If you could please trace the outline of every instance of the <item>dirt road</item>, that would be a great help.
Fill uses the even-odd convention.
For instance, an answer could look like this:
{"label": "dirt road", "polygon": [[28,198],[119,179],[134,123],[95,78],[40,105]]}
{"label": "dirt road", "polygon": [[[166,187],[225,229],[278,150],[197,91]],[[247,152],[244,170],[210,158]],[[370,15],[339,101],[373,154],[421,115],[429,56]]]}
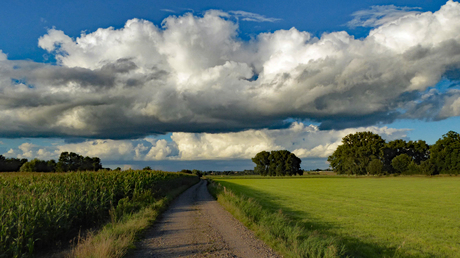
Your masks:
{"label": "dirt road", "polygon": [[193,186],[176,199],[155,225],[147,232],[146,237],[138,246],[138,249],[131,254],[131,258],[146,257],[245,257],[251,258],[264,257],[280,257],[269,248],[261,241],[255,237],[253,233],[235,219],[214,200],[207,190],[206,182],[202,180],[201,182]]}

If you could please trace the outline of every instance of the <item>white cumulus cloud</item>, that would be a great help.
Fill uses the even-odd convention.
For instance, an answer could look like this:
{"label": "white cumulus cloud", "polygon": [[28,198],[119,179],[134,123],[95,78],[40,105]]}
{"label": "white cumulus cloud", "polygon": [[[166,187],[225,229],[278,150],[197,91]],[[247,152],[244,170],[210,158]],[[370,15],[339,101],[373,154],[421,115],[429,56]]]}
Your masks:
{"label": "white cumulus cloud", "polygon": [[[5,137],[79,137],[97,139],[141,139],[149,135],[177,132],[190,133],[229,133],[264,128],[280,128],[286,119],[310,120],[319,123],[322,130],[364,127],[388,123],[402,117],[417,119],[441,119],[458,115],[458,96],[453,88],[440,93],[438,98],[422,99],[426,92],[444,78],[460,80],[449,75],[460,69],[460,3],[449,0],[439,11],[407,14],[408,9],[383,10],[378,16],[393,17],[389,19],[379,18],[375,28],[365,38],[356,39],[345,31],[326,33],[319,38],[295,28],[256,35],[251,41],[240,40],[238,24],[231,17],[235,14],[210,9],[200,17],[189,13],[179,16],[169,16],[159,26],[142,19],[131,19],[121,28],[104,28],[72,38],[54,27],[39,39],[39,46],[54,55],[58,63],[54,65],[10,60],[0,52],[0,134]],[[175,136],[184,146],[195,141],[212,141],[214,136],[201,135],[197,138],[192,135]],[[175,152],[170,146],[170,151],[153,151],[151,157],[161,158]],[[238,12],[239,16],[262,20],[263,16]],[[238,147],[224,150],[229,153],[240,153]],[[185,147],[177,150],[187,156],[190,151]],[[398,15],[388,15],[396,10]]]}

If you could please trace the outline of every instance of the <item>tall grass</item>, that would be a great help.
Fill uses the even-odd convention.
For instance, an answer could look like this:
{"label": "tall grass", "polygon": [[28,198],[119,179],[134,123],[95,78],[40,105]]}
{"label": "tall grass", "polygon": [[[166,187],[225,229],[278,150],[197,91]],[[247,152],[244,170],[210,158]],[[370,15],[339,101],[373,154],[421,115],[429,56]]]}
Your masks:
{"label": "tall grass", "polygon": [[343,257],[345,253],[345,247],[336,238],[322,234],[317,231],[306,229],[287,217],[281,210],[274,212],[264,208],[254,199],[245,197],[244,195],[237,194],[222,186],[214,181],[210,180],[208,187],[210,191],[224,207],[247,226],[256,231],[259,236],[274,249],[287,257],[329,258]]}
{"label": "tall grass", "polygon": [[104,225],[102,229],[97,232],[91,232],[84,238],[79,240],[77,245],[63,254],[62,257],[71,258],[90,258],[94,257],[103,258],[118,258],[125,257],[130,249],[135,246],[134,244],[143,234],[147,228],[153,224],[161,213],[175,197],[184,191],[193,184],[199,181],[199,177],[195,177],[194,180],[190,180],[187,184],[177,188],[172,188],[164,192],[165,196],[141,209],[140,211],[133,213],[125,214],[115,221],[112,221]]}
{"label": "tall grass", "polygon": [[92,172],[53,174],[32,174],[13,176],[0,176],[0,257],[23,257],[32,255],[37,249],[49,248],[60,242],[68,240],[76,236],[80,230],[95,226],[109,219],[116,220],[124,214],[139,210],[146,203],[150,203],[160,196],[162,189],[181,186],[194,177],[182,174],[157,171],[128,171],[120,172],[112,171],[110,172]]}

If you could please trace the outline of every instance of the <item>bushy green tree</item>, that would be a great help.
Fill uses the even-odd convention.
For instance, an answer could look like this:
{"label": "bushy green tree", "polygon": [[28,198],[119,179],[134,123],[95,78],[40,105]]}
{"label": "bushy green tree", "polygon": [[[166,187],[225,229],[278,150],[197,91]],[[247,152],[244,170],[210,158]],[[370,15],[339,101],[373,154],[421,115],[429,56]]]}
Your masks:
{"label": "bushy green tree", "polygon": [[431,159],[435,167],[436,172],[444,174],[449,174],[453,171],[460,171],[460,135],[453,131],[449,131],[430,148]]}
{"label": "bushy green tree", "polygon": [[56,165],[56,171],[60,172],[77,171],[97,171],[102,168],[101,160],[97,157],[84,157],[76,153],[70,152],[62,152]]}
{"label": "bushy green tree", "polygon": [[23,164],[27,162],[27,159],[10,158],[6,158],[2,155],[0,155],[0,172],[18,172]]}
{"label": "bushy green tree", "polygon": [[397,173],[406,174],[407,174],[408,168],[412,161],[411,157],[408,155],[404,153],[402,154],[401,154],[392,159],[391,164],[393,168]]}
{"label": "bushy green tree", "polygon": [[381,160],[377,159],[374,159],[370,161],[367,169],[368,173],[368,174],[373,175],[381,175],[383,172],[383,164]]}
{"label": "bushy green tree", "polygon": [[22,165],[20,169],[21,172],[55,172],[56,168],[56,162],[53,160],[48,161],[36,159],[27,162]]}
{"label": "bushy green tree", "polygon": [[266,151],[263,151],[256,154],[256,155],[252,160],[256,165],[256,167],[254,169],[254,173],[259,174],[265,176],[269,174],[270,159],[269,161],[269,159],[270,153]]}
{"label": "bushy green tree", "polygon": [[201,170],[193,169],[192,172],[192,174],[197,175],[199,177],[200,177],[204,174],[203,173]]}
{"label": "bushy green tree", "polygon": [[257,174],[273,176],[279,176],[290,175],[303,174],[303,172],[300,168],[301,160],[294,154],[286,150],[279,150],[275,151],[271,151],[270,153],[265,151],[259,152],[252,160],[256,165],[253,171]]}
{"label": "bushy green tree", "polygon": [[407,142],[401,139],[397,139],[386,143],[382,151],[381,155],[383,160],[384,166],[384,170],[391,174],[396,172],[391,164],[392,160],[399,155],[404,154],[408,155],[417,165],[423,161],[429,159],[429,146],[426,142],[421,140],[417,141],[411,141]]}
{"label": "bushy green tree", "polygon": [[358,133],[348,135],[343,138],[342,143],[331,156],[327,157],[330,165],[337,174],[357,174],[359,175],[368,174],[367,168],[372,159],[380,159],[380,153],[386,142],[377,134],[370,132],[356,132]]}
{"label": "bushy green tree", "polygon": [[421,164],[419,166],[419,170],[421,173],[422,174],[432,176],[430,175],[435,175],[437,172],[436,166],[432,159],[428,159],[428,160],[421,162]]}
{"label": "bushy green tree", "polygon": [[286,163],[286,174],[289,175],[295,175],[297,174],[302,175],[303,173],[300,166],[301,162],[301,159],[296,156],[295,154],[291,153],[287,156]]}
{"label": "bushy green tree", "polygon": [[289,151],[285,150],[282,150],[278,151],[273,151],[270,153],[269,160],[270,160],[269,173],[270,176],[282,176],[286,175],[286,171],[287,169],[286,165],[286,161],[290,153]]}
{"label": "bushy green tree", "polygon": [[407,169],[406,174],[412,175],[419,174],[423,174],[420,167],[422,166],[420,165],[418,165],[413,159],[412,161],[409,165]]}

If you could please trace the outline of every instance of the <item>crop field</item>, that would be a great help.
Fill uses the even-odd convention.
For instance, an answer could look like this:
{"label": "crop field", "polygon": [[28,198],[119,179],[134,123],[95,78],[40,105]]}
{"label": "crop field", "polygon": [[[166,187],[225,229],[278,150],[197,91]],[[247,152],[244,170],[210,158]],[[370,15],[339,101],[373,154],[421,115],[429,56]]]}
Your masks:
{"label": "crop field", "polygon": [[330,178],[290,178],[268,179],[237,179],[215,178],[214,180],[237,194],[242,194],[253,199],[265,209],[275,213],[281,210],[287,217],[306,231],[313,231],[325,236],[332,236],[345,246],[345,254],[352,257],[460,257],[460,177],[400,177],[378,178],[348,178],[332,177]]}
{"label": "crop field", "polygon": [[51,249],[61,241],[67,241],[78,235],[80,230],[99,225],[105,221],[119,219],[125,214],[129,214],[138,210],[146,204],[150,203],[161,197],[162,191],[179,187],[183,185],[189,185],[197,181],[197,177],[180,173],[172,173],[157,171],[113,171],[107,172],[51,173],[0,173],[0,257],[20,257],[33,255],[37,249]]}

